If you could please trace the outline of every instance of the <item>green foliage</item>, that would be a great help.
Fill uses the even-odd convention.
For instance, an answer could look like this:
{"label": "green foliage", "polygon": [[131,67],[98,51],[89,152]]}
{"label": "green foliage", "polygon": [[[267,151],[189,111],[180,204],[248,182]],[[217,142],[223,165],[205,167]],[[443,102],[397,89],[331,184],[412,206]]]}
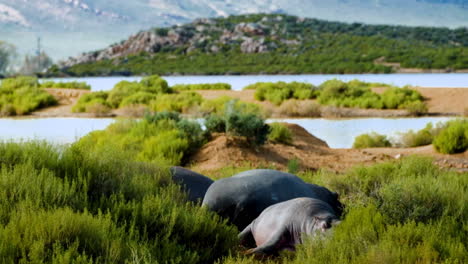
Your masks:
{"label": "green foliage", "polygon": [[279,110],[278,108],[280,114],[285,116],[292,117],[320,117],[321,115],[321,105],[316,102],[296,100],[295,99],[292,99],[285,101],[280,105]]}
{"label": "green foliage", "polygon": [[110,109],[110,106],[108,102],[109,93],[104,91],[97,91],[99,92],[95,92],[84,94],[79,98],[76,104],[72,107],[72,111],[75,112],[87,112],[87,109],[88,111],[90,107],[97,105],[101,105],[105,107],[109,107]]}
{"label": "green foliage", "polygon": [[296,82],[287,83],[283,82],[271,83],[266,82],[262,83],[260,82],[248,86],[243,89],[255,89],[255,99],[262,101],[267,100],[272,102],[277,105],[279,105],[284,101],[290,99],[297,99],[302,100],[315,98],[317,95],[317,90],[312,84]]}
{"label": "green foliage", "polygon": [[27,114],[35,110],[56,104],[57,102],[55,98],[51,95],[39,88],[39,86],[37,78],[31,77],[19,77],[15,78],[10,78],[2,80],[0,87],[0,116],[19,115]]}
{"label": "green foliage", "polygon": [[[119,58],[75,65],[71,67],[62,69],[63,73],[74,76],[92,75],[97,76],[107,75],[194,74],[210,75],[215,74],[271,74],[332,73],[336,74],[351,73],[390,73],[394,69],[378,61],[400,63],[402,67],[413,68],[454,70],[468,68],[467,53],[468,40],[466,27],[457,29],[390,26],[380,25],[348,24],[282,15],[255,14],[253,15],[214,19],[214,23],[204,24],[205,29],[200,33],[204,41],[196,43],[193,38],[197,24],[189,24],[173,27],[187,41],[182,45],[168,45],[151,51]],[[224,44],[220,38],[225,30],[232,32],[238,23],[251,23],[262,25],[264,45],[268,47],[268,51],[259,53],[242,53],[240,47],[242,41],[232,41]],[[161,36],[167,36],[169,28],[153,29]],[[243,37],[259,37],[245,31]],[[218,52],[212,52],[212,47],[218,47]],[[294,40],[298,45],[291,44]],[[48,74],[55,74],[53,70]],[[276,16],[282,17],[276,20]]]}
{"label": "green foliage", "polygon": [[416,131],[411,130],[405,133],[400,133],[397,141],[397,145],[401,147],[415,147],[427,145],[432,144],[434,138],[443,128],[444,124],[439,124],[434,127],[432,123],[428,123],[425,128],[415,132]]}
{"label": "green foliage", "polygon": [[126,263],[140,262],[161,263],[212,263],[220,257],[228,254],[230,249],[237,245],[237,230],[223,221],[215,214],[205,209],[186,202],[178,187],[171,184],[169,170],[150,163],[135,162],[132,156],[110,144],[99,150],[79,145],[57,147],[44,143],[35,141],[26,143],[0,143],[0,259],[5,263]]}
{"label": "green foliage", "polygon": [[267,138],[268,138],[269,141],[284,144],[292,144],[292,133],[289,129],[288,127],[283,124],[275,122],[270,124],[269,123],[270,130]]}
{"label": "green foliage", "polygon": [[348,83],[335,79],[324,82],[321,86],[320,84],[321,92],[317,100],[322,104],[343,107],[373,108],[376,109],[398,109],[404,108],[413,114],[421,114],[427,112],[427,108],[420,93],[405,87],[404,88],[392,87],[387,88],[382,94],[378,94],[372,91],[370,87],[382,86],[382,84],[367,83],[356,80],[353,80]]}
{"label": "green foliage", "polygon": [[40,84],[41,89],[42,88],[53,88],[72,89],[80,89],[91,90],[91,86],[85,82],[79,82],[75,81],[67,82],[61,82],[47,81]]}
{"label": "green foliage", "polygon": [[[266,263],[463,263],[468,261],[468,227],[464,219],[468,218],[468,196],[466,189],[468,182],[467,175],[440,169],[433,165],[433,160],[420,157],[408,157],[401,160],[369,166],[357,167],[343,174],[321,171],[316,173],[308,172],[298,175],[306,181],[323,185],[340,194],[340,200],[346,204],[346,213],[344,219],[327,234],[315,236],[298,247],[294,256],[284,252],[280,258],[270,260]],[[226,258],[224,263],[264,263],[254,259],[240,255]]]}
{"label": "green foliage", "polygon": [[164,94],[159,96],[154,100],[150,104],[150,109],[157,112],[166,111],[170,111],[184,113],[189,113],[193,109],[201,104],[202,104],[203,100],[202,96],[195,92],[182,92],[175,94]]}
{"label": "green foliage", "polygon": [[377,133],[373,132],[368,134],[363,134],[356,137],[355,140],[353,144],[353,148],[366,148],[385,147],[391,147],[391,143],[390,142],[385,135],[381,135]]}
{"label": "green foliage", "polygon": [[210,132],[225,132],[230,135],[243,137],[248,141],[256,145],[264,144],[267,139],[267,136],[269,132],[269,126],[265,124],[263,118],[256,114],[251,112],[251,110],[247,107],[243,107],[243,105],[239,105],[237,100],[232,100],[224,104],[224,114],[212,114],[207,119],[205,125]]}
{"label": "green foliage", "polygon": [[433,143],[434,147],[438,152],[446,154],[451,154],[465,152],[468,148],[468,120],[463,119],[456,120],[447,122],[446,127],[440,131],[440,132],[434,139]]}
{"label": "green foliage", "polygon": [[200,111],[206,114],[211,114],[211,113],[220,115],[224,114],[226,109],[227,105],[233,109],[233,111],[241,111],[245,113],[251,113],[257,115],[262,115],[262,110],[259,105],[242,101],[238,99],[234,99],[228,96],[222,96],[215,99],[209,100],[204,100],[200,106]]}
{"label": "green foliage", "polygon": [[172,89],[177,91],[196,90],[231,90],[231,85],[226,83],[206,83],[204,84],[180,84],[172,86]]}

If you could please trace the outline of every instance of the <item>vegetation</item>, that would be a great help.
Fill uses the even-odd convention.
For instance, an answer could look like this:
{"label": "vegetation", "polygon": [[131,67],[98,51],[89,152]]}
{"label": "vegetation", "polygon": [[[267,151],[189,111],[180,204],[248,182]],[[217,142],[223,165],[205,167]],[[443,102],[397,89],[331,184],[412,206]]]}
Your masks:
{"label": "vegetation", "polygon": [[357,167],[344,174],[334,174],[330,172],[304,173],[298,175],[305,180],[325,186],[340,193],[340,198],[346,205],[346,215],[340,225],[336,226],[329,236],[317,237],[307,242],[294,253],[284,252],[280,258],[261,261],[246,257],[240,254],[227,257],[218,263],[230,264],[237,263],[358,263],[461,263],[468,261],[467,225],[465,220],[468,216],[468,196],[466,189],[468,178],[466,173],[462,174],[439,169],[433,164],[431,159],[416,157],[408,157],[399,161],[375,165],[368,167]]}
{"label": "vegetation", "polygon": [[445,125],[443,124],[438,124],[434,126],[432,123],[428,123],[425,128],[415,132],[416,131],[411,130],[405,133],[400,133],[397,141],[396,146],[401,147],[415,147],[427,145],[432,144],[434,137],[438,135]]}
{"label": "vegetation", "polygon": [[40,88],[37,78],[31,77],[18,77],[16,78],[10,78],[2,80],[0,87],[0,116],[23,115],[38,109],[56,104],[57,102],[55,98]]}
{"label": "vegetation", "polygon": [[268,140],[272,142],[286,144],[292,144],[293,139],[292,137],[292,133],[289,129],[288,127],[283,124],[276,122],[269,124],[270,128],[270,131],[268,135]]}
{"label": "vegetation", "polygon": [[55,88],[74,89],[80,89],[91,90],[91,86],[85,82],[76,82],[78,81],[64,82],[46,81],[40,84],[41,88]]}
{"label": "vegetation", "polygon": [[205,125],[208,131],[213,132],[223,132],[229,135],[244,137],[249,142],[255,145],[260,145],[266,142],[269,131],[269,127],[259,115],[252,112],[242,104],[237,104],[238,100],[232,100],[224,105],[224,113],[220,114],[213,113],[206,118]]}
{"label": "vegetation", "polygon": [[320,117],[322,113],[320,104],[316,102],[304,101],[293,99],[285,101],[279,106],[278,112],[282,115],[290,117]]}
{"label": "vegetation", "polygon": [[424,111],[425,107],[421,94],[415,90],[407,88],[389,87],[381,94],[374,93],[370,88],[376,84],[362,82],[358,80],[354,80],[347,83],[336,79],[335,79],[324,82],[320,86],[320,93],[318,97],[318,102],[322,104],[343,107],[356,107],[363,108],[386,109],[414,109],[418,106],[421,108],[420,111]]}
{"label": "vegetation", "polygon": [[210,100],[204,100],[200,106],[200,111],[206,115],[211,114],[216,114],[220,115],[224,114],[226,109],[226,105],[229,104],[236,110],[240,110],[246,113],[250,113],[258,115],[263,115],[262,109],[259,105],[242,101],[228,96],[221,96],[217,98]]}
{"label": "vegetation", "polygon": [[468,148],[468,120],[464,119],[458,119],[460,120],[449,121],[446,125],[434,139],[433,143],[434,147],[438,152],[446,154],[451,154],[465,152]]}
{"label": "vegetation", "polygon": [[172,90],[173,89],[177,91],[196,90],[231,90],[231,85],[226,83],[207,83],[203,84],[180,84],[172,86]]}
{"label": "vegetation", "polygon": [[[171,74],[244,74],[261,73],[272,74],[285,73],[289,74],[312,73],[384,73],[393,72],[393,68],[384,63],[399,63],[401,67],[412,68],[457,70],[468,68],[468,41],[466,28],[453,29],[441,28],[368,25],[357,23],[349,24],[283,15],[254,14],[211,19],[212,23],[202,24],[206,29],[202,32],[197,31],[197,22],[168,28],[151,30],[160,37],[167,37],[169,31],[179,32],[186,41],[175,45],[162,47],[150,52],[142,52],[118,58],[85,63],[62,69],[54,66],[49,75],[66,74],[74,76],[128,75]],[[267,52],[242,53],[242,41],[234,38],[225,41],[224,31],[236,33],[261,45]],[[258,26],[257,34],[235,29],[241,23],[253,23]]]}
{"label": "vegetation", "polygon": [[391,147],[391,143],[390,142],[385,135],[381,135],[377,133],[373,132],[368,134],[363,134],[359,136],[356,137],[354,142],[353,144],[353,148],[364,148],[383,147]]}
{"label": "vegetation", "polygon": [[266,82],[262,83],[260,82],[248,86],[243,89],[255,89],[255,99],[262,101],[267,100],[274,103],[274,104],[279,105],[284,101],[290,99],[297,99],[301,100],[310,99],[317,97],[318,92],[316,88],[312,84],[306,83],[295,82],[287,83],[283,82],[271,83]]}
{"label": "vegetation", "polygon": [[135,162],[128,154],[110,144],[95,152],[77,145],[69,147],[58,147],[39,142],[27,143],[0,143],[0,258],[3,263],[128,263],[135,262],[164,263],[211,263],[218,258],[227,254],[237,244],[236,229],[227,225],[215,214],[186,202],[184,196],[177,187],[172,184],[167,169],[148,163]]}

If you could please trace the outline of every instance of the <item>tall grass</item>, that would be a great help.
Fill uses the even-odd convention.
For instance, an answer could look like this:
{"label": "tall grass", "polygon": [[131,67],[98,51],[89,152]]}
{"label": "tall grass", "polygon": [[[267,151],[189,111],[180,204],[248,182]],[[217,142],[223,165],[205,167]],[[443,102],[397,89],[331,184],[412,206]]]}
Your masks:
{"label": "tall grass", "polygon": [[69,89],[78,89],[91,90],[91,86],[85,82],[78,82],[76,81],[64,82],[46,81],[40,84],[41,89],[42,88],[50,88]]}
{"label": "tall grass", "polygon": [[185,197],[177,186],[171,183],[168,169],[153,164],[136,161],[127,153],[110,144],[104,148],[94,151],[79,144],[59,147],[40,142],[14,143],[0,143],[0,262],[6,263],[212,263],[218,258],[229,253],[230,249],[235,247],[237,230],[233,227],[229,226],[215,214],[186,202]]}
{"label": "tall grass", "polygon": [[173,89],[177,91],[198,90],[231,90],[231,85],[226,83],[206,83],[202,84],[179,84],[172,86],[172,90]]}

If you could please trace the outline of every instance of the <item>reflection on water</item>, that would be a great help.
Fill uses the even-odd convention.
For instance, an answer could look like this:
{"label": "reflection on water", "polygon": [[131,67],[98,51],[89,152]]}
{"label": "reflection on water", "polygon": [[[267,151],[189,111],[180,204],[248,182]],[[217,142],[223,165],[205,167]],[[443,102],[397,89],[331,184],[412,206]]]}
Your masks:
{"label": "reflection on water", "polygon": [[305,128],[308,132],[325,141],[332,148],[351,148],[355,137],[362,134],[374,132],[392,137],[396,137],[399,133],[411,130],[419,130],[423,128],[429,123],[444,122],[454,118],[448,117],[425,117],[421,118],[398,118],[394,119],[382,118],[339,119],[282,119],[268,120],[268,122],[285,122],[297,124]]}
{"label": "reflection on water", "polygon": [[[290,82],[294,81],[311,83],[315,85],[318,85],[327,80],[335,78],[345,81],[356,79],[369,82],[379,82],[401,86],[408,85],[426,87],[468,87],[468,73],[443,73],[425,74],[354,74],[332,75],[315,74],[301,75],[267,75],[215,76],[164,76],[169,85],[182,84],[213,83],[222,82],[231,84],[233,90],[240,90],[247,85],[258,82],[274,82],[281,81]],[[78,78],[52,79],[59,81],[84,81],[91,85],[93,91],[108,90],[112,89],[116,83],[123,80],[132,81],[139,81],[142,77],[84,77]]]}
{"label": "reflection on water", "polygon": [[50,142],[62,144],[75,142],[76,140],[94,130],[101,130],[105,128],[114,121],[114,119],[108,118],[101,119],[91,118],[50,118],[28,119],[11,119],[0,119],[0,140],[11,140],[16,141],[37,139],[38,140],[46,140]]}

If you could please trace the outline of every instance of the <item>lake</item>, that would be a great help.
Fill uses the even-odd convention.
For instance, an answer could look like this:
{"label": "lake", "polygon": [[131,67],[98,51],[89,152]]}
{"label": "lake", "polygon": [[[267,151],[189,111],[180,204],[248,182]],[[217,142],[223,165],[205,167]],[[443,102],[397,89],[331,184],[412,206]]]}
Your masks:
{"label": "lake", "polygon": [[[355,137],[361,134],[366,133],[375,132],[393,137],[399,132],[405,132],[411,129],[416,130],[423,129],[429,121],[434,123],[447,121],[454,118],[446,117],[425,117],[421,118],[399,118],[395,119],[373,118],[349,119],[282,119],[268,120],[268,122],[281,121],[298,124],[315,136],[327,142],[328,145],[333,148],[351,148]],[[66,143],[71,143],[90,132],[96,130],[102,130],[115,121],[115,119],[107,118],[100,119],[94,118],[49,118],[27,119],[9,119],[0,119],[0,140],[12,140],[16,141],[36,139],[48,141],[61,144]]]}
{"label": "lake", "polygon": [[75,142],[76,140],[92,131],[105,129],[110,124],[116,120],[110,118],[47,118],[27,119],[3,118],[0,121],[0,140],[11,140],[16,141],[37,139],[38,140],[45,140],[54,143],[62,144]]}
{"label": "lake", "polygon": [[[259,82],[274,82],[281,81],[290,82],[294,81],[311,83],[317,86],[327,80],[336,78],[345,81],[356,79],[368,82],[378,82],[402,86],[408,85],[426,87],[447,87],[458,88],[456,87],[468,88],[468,73],[438,73],[426,74],[422,73],[420,74],[354,74],[332,75],[317,74],[301,75],[242,75],[238,76],[234,75],[218,76],[163,76],[168,82],[170,86],[177,84],[217,83],[222,82],[231,84],[233,90],[240,90],[247,85]],[[138,81],[142,77],[83,77],[81,78],[71,78],[51,79],[58,81],[84,81],[91,85],[93,91],[100,91],[109,90],[113,88],[115,84],[123,80],[132,81]]]}

